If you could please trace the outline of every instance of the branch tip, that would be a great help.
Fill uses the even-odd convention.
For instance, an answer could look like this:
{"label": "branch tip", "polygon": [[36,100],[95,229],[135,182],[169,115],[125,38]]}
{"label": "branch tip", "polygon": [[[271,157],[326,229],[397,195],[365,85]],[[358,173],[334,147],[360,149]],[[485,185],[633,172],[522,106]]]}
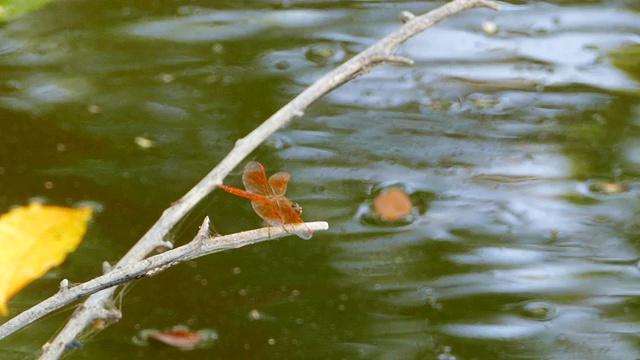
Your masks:
{"label": "branch tip", "polygon": [[105,261],[102,264],[102,270],[103,274],[105,274],[111,271],[113,268],[109,262]]}
{"label": "branch tip", "polygon": [[406,23],[411,20],[415,18],[416,16],[412,13],[408,11],[402,11],[400,14],[400,20],[404,23]]}
{"label": "branch tip", "polygon": [[106,315],[105,319],[111,321],[117,321],[121,319],[122,317],[122,313],[120,310],[116,309],[111,309],[106,311]]}
{"label": "branch tip", "polygon": [[210,230],[211,226],[210,217],[206,216],[203,221],[202,225],[201,225],[196,237],[199,241],[201,241],[205,239],[210,237]]}
{"label": "branch tip", "polygon": [[111,309],[99,308],[94,311],[94,319],[101,319],[111,321],[117,321],[121,319],[122,315],[121,311],[117,309]]}
{"label": "branch tip", "polygon": [[414,63],[415,62],[411,59],[406,57],[400,56],[390,55],[392,56],[386,56],[386,61],[393,63],[401,64],[406,65],[413,65]]}
{"label": "branch tip", "polygon": [[59,291],[62,292],[67,291],[69,287],[69,283],[68,279],[63,279],[60,283],[59,287]]}

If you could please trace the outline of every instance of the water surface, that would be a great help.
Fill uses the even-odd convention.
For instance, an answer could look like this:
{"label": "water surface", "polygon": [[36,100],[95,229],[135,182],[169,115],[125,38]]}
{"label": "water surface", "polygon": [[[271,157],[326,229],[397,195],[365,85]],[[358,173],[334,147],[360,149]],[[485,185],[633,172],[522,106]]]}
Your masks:
{"label": "water surface", "polygon": [[[640,165],[640,113],[637,76],[614,67],[609,52],[640,42],[640,15],[630,2],[587,1],[502,3],[503,11],[473,10],[447,20],[408,42],[398,52],[417,61],[413,67],[385,65],[333,92],[254,152],[250,158],[262,162],[270,172],[284,170],[293,173],[288,195],[304,207],[304,219],[328,221],[331,229],[306,242],[293,237],[198,259],[131,286],[115,304],[125,312],[121,322],[80,339],[84,347],[68,356],[73,359],[240,359],[541,359],[630,359],[640,357],[638,343],[640,294],[638,204]],[[245,135],[314,80],[398,27],[401,9],[421,13],[441,4],[436,2],[320,1],[254,2],[98,1],[58,1],[0,27],[0,187],[0,207],[3,211],[36,198],[58,205],[74,205],[88,201],[102,205],[82,246],[66,262],[9,302],[13,315],[56,291],[61,278],[78,283],[100,273],[102,261],[116,261],[153,223],[166,207],[186,192]],[[216,190],[172,235],[177,244],[190,240],[204,216],[209,215],[217,232],[230,233],[262,225],[247,202]],[[214,331],[218,338],[207,348],[183,351],[137,341],[143,330],[177,325]],[[2,359],[27,359],[58,329],[73,309],[67,309],[1,342]],[[371,198],[383,188],[403,187],[416,203],[414,215],[405,222],[390,224],[371,221]],[[497,34],[483,33],[482,24],[490,20],[497,25]],[[226,182],[239,186],[241,167]]]}

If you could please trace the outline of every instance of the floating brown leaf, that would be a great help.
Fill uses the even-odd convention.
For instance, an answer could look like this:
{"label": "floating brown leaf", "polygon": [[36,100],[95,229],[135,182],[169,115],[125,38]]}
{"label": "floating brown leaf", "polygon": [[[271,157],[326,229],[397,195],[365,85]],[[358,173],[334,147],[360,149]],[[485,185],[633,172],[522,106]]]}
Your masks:
{"label": "floating brown leaf", "polygon": [[156,332],[148,335],[148,337],[156,340],[169,346],[181,348],[190,348],[196,346],[203,340],[201,335],[196,332],[186,329],[174,329],[160,332]]}
{"label": "floating brown leaf", "polygon": [[411,200],[407,194],[402,190],[397,188],[393,188],[383,192],[374,199],[374,209],[383,221],[395,221],[411,214],[413,205]]}

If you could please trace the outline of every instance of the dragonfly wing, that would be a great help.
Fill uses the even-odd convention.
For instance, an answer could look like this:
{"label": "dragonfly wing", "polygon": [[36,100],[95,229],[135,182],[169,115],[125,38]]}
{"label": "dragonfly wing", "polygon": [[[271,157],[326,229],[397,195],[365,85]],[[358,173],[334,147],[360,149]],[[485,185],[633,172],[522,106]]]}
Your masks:
{"label": "dragonfly wing", "polygon": [[254,210],[268,225],[273,226],[279,226],[284,225],[285,221],[279,212],[277,206],[271,201],[266,200],[264,201],[251,201],[251,205]]}
{"label": "dragonfly wing", "polygon": [[288,182],[290,178],[290,173],[286,172],[278,172],[270,177],[268,180],[270,188],[275,195],[284,195],[286,191]]}
{"label": "dragonfly wing", "polygon": [[243,175],[243,183],[247,191],[253,193],[264,195],[270,195],[271,193],[267,181],[265,170],[262,164],[252,161],[246,164]]}

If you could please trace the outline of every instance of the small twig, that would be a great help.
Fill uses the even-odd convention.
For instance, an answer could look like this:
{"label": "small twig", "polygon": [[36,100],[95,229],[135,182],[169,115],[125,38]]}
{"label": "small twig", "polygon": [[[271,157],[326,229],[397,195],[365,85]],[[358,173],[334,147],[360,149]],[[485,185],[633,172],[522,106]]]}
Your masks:
{"label": "small twig", "polygon": [[[71,288],[62,286],[56,294],[17,316],[0,326],[0,339],[4,338],[45,315],[81,298],[95,293],[99,291],[139,279],[153,276],[166,269],[182,262],[229,249],[233,249],[268,240],[274,240],[292,234],[291,230],[296,229],[279,227],[264,228],[223,236],[209,236],[210,223],[208,216],[203,223],[198,234],[188,244],[142,260],[127,266],[116,268],[103,275]],[[328,229],[328,224],[324,222],[312,222],[301,225],[303,232],[307,230],[306,226],[313,231],[320,231]],[[92,310],[96,313],[96,318],[114,318],[114,313],[101,307]],[[84,311],[86,305],[79,308],[73,316]],[[56,343],[50,343],[46,349],[50,349]]]}
{"label": "small twig", "polygon": [[383,59],[383,61],[402,65],[408,65],[410,66],[414,64],[414,62],[412,59],[401,56],[394,55],[396,56],[391,55]]}
{"label": "small twig", "polygon": [[403,23],[405,23],[415,18],[415,15],[412,13],[408,11],[402,11],[400,14],[400,18]]}

